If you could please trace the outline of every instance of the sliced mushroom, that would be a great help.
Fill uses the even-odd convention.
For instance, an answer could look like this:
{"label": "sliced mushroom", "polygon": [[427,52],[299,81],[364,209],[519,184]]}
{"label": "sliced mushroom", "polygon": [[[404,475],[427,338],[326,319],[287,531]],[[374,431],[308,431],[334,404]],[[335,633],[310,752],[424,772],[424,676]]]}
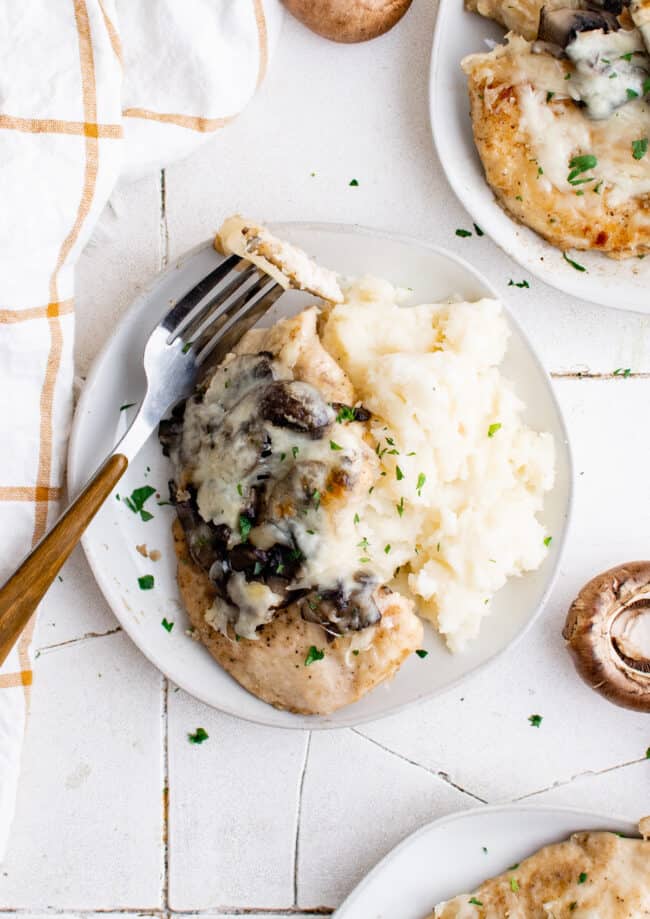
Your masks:
{"label": "sliced mushroom", "polygon": [[563,632],[578,671],[587,684],[616,704],[639,711],[650,712],[650,561],[638,561],[615,567],[597,576],[584,587],[570,608]]}
{"label": "sliced mushroom", "polygon": [[319,433],[334,420],[334,413],[317,390],[309,384],[299,381],[277,381],[268,385],[261,399],[260,408],[262,416],[276,426],[308,433]]}
{"label": "sliced mushroom", "polygon": [[598,30],[602,30],[606,33],[618,30],[620,26],[615,15],[604,10],[588,10],[563,8],[553,9],[542,7],[540,13],[540,19],[538,31],[538,40],[564,48],[573,41],[578,33]]}

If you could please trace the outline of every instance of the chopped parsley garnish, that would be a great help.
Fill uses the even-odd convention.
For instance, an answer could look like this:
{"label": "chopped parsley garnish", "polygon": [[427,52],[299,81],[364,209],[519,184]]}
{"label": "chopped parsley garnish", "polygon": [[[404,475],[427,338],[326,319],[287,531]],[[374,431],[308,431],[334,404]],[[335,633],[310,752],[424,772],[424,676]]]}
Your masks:
{"label": "chopped parsley garnish", "polygon": [[402,470],[401,470],[399,466],[396,466],[395,472],[396,474],[396,478],[399,482],[400,481],[404,479],[404,474]]}
{"label": "chopped parsley garnish", "polygon": [[390,544],[386,544],[384,548],[384,552],[387,554],[389,554],[391,550],[391,546]]}
{"label": "chopped parsley garnish", "polygon": [[543,542],[546,547],[550,547],[552,540],[553,536],[548,536],[544,538]]}
{"label": "chopped parsley garnish", "polygon": [[352,653],[353,653],[354,656],[358,656],[359,655],[359,651],[358,649],[354,649]]}
{"label": "chopped parsley garnish", "polygon": [[479,237],[484,236],[484,231],[475,223],[473,223],[474,228],[477,236]]}
{"label": "chopped parsley garnish", "polygon": [[313,662],[319,661],[323,659],[325,655],[323,650],[317,649],[314,645],[310,646],[310,647],[304,662],[304,666],[310,666]]}
{"label": "chopped parsley garnish", "polygon": [[492,438],[502,427],[501,423],[494,423],[489,426],[487,434],[489,438]]}
{"label": "chopped parsley garnish", "polygon": [[135,405],[135,403],[128,403],[121,405],[119,411],[122,412]]}
{"label": "chopped parsley garnish", "polygon": [[363,549],[367,549],[369,547],[369,543],[367,537],[363,537],[361,541],[357,544],[357,546]]}
{"label": "chopped parsley garnish", "polygon": [[514,863],[514,864],[510,866],[505,870],[510,871],[514,871],[519,868],[520,864],[521,863]]}
{"label": "chopped parsley garnish", "polygon": [[515,199],[521,202],[523,199],[521,195],[517,195],[516,197],[515,195]]}
{"label": "chopped parsley garnish", "polygon": [[361,564],[368,564],[372,561],[369,557],[365,556],[358,559]]}
{"label": "chopped parsley garnish", "polygon": [[565,80],[569,80],[571,77],[571,73],[569,72],[567,72],[564,77]]}
{"label": "chopped parsley garnish", "polygon": [[241,483],[238,483],[237,486],[237,491],[240,496],[244,495],[243,494],[243,491]]}
{"label": "chopped parsley garnish", "polygon": [[619,60],[624,60],[628,62],[631,62],[633,54],[633,52],[629,52],[619,56]]}
{"label": "chopped parsley garnish", "polygon": [[639,97],[639,93],[631,88],[627,88],[626,91],[627,99],[632,100]]}
{"label": "chopped parsley garnish", "polygon": [[650,93],[650,77],[648,77],[644,79],[642,87],[642,93],[645,95],[649,93]]}
{"label": "chopped parsley garnish", "polygon": [[428,656],[428,651],[424,649],[416,649],[415,654],[422,659]]}
{"label": "chopped parsley garnish", "polygon": [[532,727],[539,728],[543,720],[543,716],[537,714],[533,714],[527,719]]}
{"label": "chopped parsley garnish", "polygon": [[133,513],[140,514],[142,520],[146,522],[154,517],[148,511],[144,510],[144,505],[147,500],[157,492],[151,485],[146,485],[133,490],[130,496],[123,499],[125,503]]}
{"label": "chopped parsley garnish", "polygon": [[626,378],[631,375],[631,368],[616,368],[613,373],[614,376],[622,376]]}
{"label": "chopped parsley garnish", "polygon": [[521,282],[514,282],[514,280],[510,279],[508,285],[509,286],[514,286],[521,289],[530,287],[529,282],[523,279]]}
{"label": "chopped parsley garnish", "polygon": [[553,98],[555,94],[555,93],[551,91],[547,91],[546,98],[546,103],[550,102]]}
{"label": "chopped parsley garnish", "polygon": [[594,181],[594,177],[590,177],[579,179],[577,177],[591,169],[597,165],[597,158],[591,154],[577,156],[572,158],[569,163],[570,171],[566,180],[572,185],[581,184],[587,182]]}
{"label": "chopped parsley garnish", "polygon": [[291,450],[293,458],[296,459],[297,456],[299,452],[299,447],[297,446],[292,446]]}
{"label": "chopped parsley garnish", "polygon": [[312,494],[311,499],[315,509],[318,509],[320,506],[321,498],[321,494],[319,490],[314,490]]}
{"label": "chopped parsley garnish", "polygon": [[578,878],[578,884],[582,884],[586,882],[588,876],[586,872],[581,872]]}
{"label": "chopped parsley garnish", "polygon": [[358,187],[359,185],[358,179],[354,178],[349,182],[349,186],[354,187]]}
{"label": "chopped parsley garnish", "polygon": [[285,568],[285,566],[281,561],[276,567],[276,574],[280,575],[284,572]]}
{"label": "chopped parsley garnish", "polygon": [[283,451],[280,455],[280,460],[281,462],[285,460],[286,458],[286,453],[284,452]]}
{"label": "chopped parsley garnish", "polygon": [[202,744],[209,736],[203,727],[198,727],[194,733],[188,733],[188,739],[190,743],[195,744]]}
{"label": "chopped parsley garnish", "polygon": [[482,901],[478,900],[476,897],[472,897],[468,900],[469,904],[482,907],[483,905]]}
{"label": "chopped parsley garnish", "polygon": [[488,851],[487,847],[483,846],[482,849],[483,853],[486,854],[488,853]]}
{"label": "chopped parsley garnish", "polygon": [[164,629],[169,633],[173,630],[174,622],[170,622],[165,618],[163,618],[161,624]]}
{"label": "chopped parsley garnish", "polygon": [[400,499],[400,502],[396,505],[396,509],[399,516],[402,517],[404,512],[404,500],[403,495]]}
{"label": "chopped parsley garnish", "polygon": [[346,405],[342,405],[339,409],[335,420],[339,423],[354,421],[356,417],[356,409],[352,407]]}
{"label": "chopped parsley garnish", "polygon": [[250,532],[252,528],[252,521],[245,515],[239,515],[238,524],[239,529],[242,540],[242,542],[247,542]]}
{"label": "chopped parsley garnish", "polygon": [[648,747],[646,751],[645,757],[646,759],[650,759],[650,747]]}
{"label": "chopped parsley garnish", "polygon": [[518,892],[520,888],[517,879],[513,877],[511,878],[510,879],[510,888],[514,893]]}
{"label": "chopped parsley garnish", "polygon": [[464,238],[472,236],[472,235],[471,231],[466,231],[468,230],[458,228],[455,232],[455,235],[459,237]]}
{"label": "chopped parsley garnish", "polygon": [[423,473],[419,473],[416,485],[416,490],[419,496],[426,481],[426,475]]}
{"label": "chopped parsley garnish", "polygon": [[153,589],[154,585],[154,576],[149,574],[142,576],[138,578],[138,583],[141,590],[148,590]]}
{"label": "chopped parsley garnish", "polygon": [[332,440],[330,440],[330,449],[334,451],[340,451],[343,449],[341,445]]}
{"label": "chopped parsley garnish", "polygon": [[597,183],[597,184],[592,190],[595,194],[600,194],[600,190],[603,184],[602,180]]}
{"label": "chopped parsley garnish", "polygon": [[537,175],[537,177],[539,177],[544,174],[543,168],[540,166],[538,166]]}
{"label": "chopped parsley garnish", "polygon": [[192,341],[185,343],[182,348],[182,353],[185,354],[189,351],[193,343]]}
{"label": "chopped parsley garnish", "polygon": [[358,514],[359,513],[355,513],[353,520],[354,524],[356,525],[360,522],[360,518]]}
{"label": "chopped parsley garnish", "polygon": [[643,158],[647,152],[648,148],[648,136],[640,139],[632,141],[632,155],[635,160],[639,160]]}
{"label": "chopped parsley garnish", "polygon": [[563,252],[562,254],[565,261],[569,264],[576,270],[582,272],[586,272],[586,268],[578,263],[567,256],[566,252]]}

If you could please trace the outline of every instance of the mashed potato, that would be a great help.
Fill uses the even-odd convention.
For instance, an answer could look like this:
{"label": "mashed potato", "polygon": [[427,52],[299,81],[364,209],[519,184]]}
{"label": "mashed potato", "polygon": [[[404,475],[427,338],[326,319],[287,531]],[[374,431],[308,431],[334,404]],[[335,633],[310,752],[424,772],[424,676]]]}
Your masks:
{"label": "mashed potato", "polygon": [[497,369],[506,351],[509,331],[498,301],[485,299],[474,303],[429,304],[402,309],[398,291],[387,282],[365,277],[346,289],[344,302],[331,307],[321,319],[320,340],[349,377],[359,399],[373,414],[371,431],[381,470],[363,503],[347,509],[348,520],[340,520],[332,565],[349,558],[365,560],[387,581],[396,573],[405,574],[420,613],[435,625],[452,651],[460,651],[478,635],[482,619],[489,614],[491,599],[510,577],[538,568],[546,556],[545,531],[537,516],[554,479],[554,445],[550,434],[531,431],[522,420],[523,404]]}

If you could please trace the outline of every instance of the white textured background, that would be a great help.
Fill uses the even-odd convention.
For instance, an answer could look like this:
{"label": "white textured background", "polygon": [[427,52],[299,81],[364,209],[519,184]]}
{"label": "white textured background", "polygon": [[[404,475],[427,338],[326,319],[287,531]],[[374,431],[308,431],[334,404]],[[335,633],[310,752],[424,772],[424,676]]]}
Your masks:
{"label": "white textured background", "polygon": [[[457,239],[454,230],[472,225],[446,184],[429,138],[426,85],[435,3],[419,0],[393,33],[362,47],[325,43],[288,19],[269,79],[245,113],[196,155],[162,174],[117,191],[79,268],[78,372],[83,375],[121,313],[148,279],[172,258],[212,234],[223,216],[237,210],[266,220],[305,219],[355,222],[421,237],[463,254],[498,287],[539,348],[566,413],[575,454],[577,481],[574,525],[559,580],[545,613],[517,652],[453,692],[401,715],[355,730],[309,735],[250,726],[214,712],[169,685],[120,631],[78,551],[42,608],[36,643],[40,649],[15,832],[6,862],[0,869],[0,913],[39,917],[47,910],[73,914],[199,912],[212,919],[244,914],[260,918],[328,914],[381,856],[406,834],[434,817],[481,803],[527,799],[610,811],[635,819],[650,809],[649,717],[615,708],[585,688],[575,675],[559,634],[566,610],[582,583],[603,568],[650,553],[650,424],[650,319],[572,300],[529,278],[486,238]],[[186,734],[201,724],[211,736],[201,747],[188,744]],[[509,279],[530,281],[529,290],[507,287]],[[545,717],[539,730],[527,723],[532,712]],[[612,377],[618,367],[632,369],[629,379]]]}

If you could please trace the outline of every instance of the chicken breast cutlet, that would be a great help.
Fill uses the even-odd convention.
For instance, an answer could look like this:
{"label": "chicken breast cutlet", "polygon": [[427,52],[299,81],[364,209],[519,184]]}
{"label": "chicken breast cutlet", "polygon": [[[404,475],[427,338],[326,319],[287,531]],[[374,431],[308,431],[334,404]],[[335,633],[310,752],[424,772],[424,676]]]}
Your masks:
{"label": "chicken breast cutlet", "polygon": [[[645,255],[650,249],[650,158],[648,154],[650,107],[642,96],[647,85],[646,57],[638,30],[605,32],[599,30],[579,34],[567,49],[568,56],[558,58],[547,52],[538,53],[531,43],[515,35],[489,53],[471,55],[461,62],[468,79],[474,139],[487,179],[500,205],[515,219],[528,226],[560,249],[597,250],[615,258]],[[600,81],[594,82],[594,68]]]}

